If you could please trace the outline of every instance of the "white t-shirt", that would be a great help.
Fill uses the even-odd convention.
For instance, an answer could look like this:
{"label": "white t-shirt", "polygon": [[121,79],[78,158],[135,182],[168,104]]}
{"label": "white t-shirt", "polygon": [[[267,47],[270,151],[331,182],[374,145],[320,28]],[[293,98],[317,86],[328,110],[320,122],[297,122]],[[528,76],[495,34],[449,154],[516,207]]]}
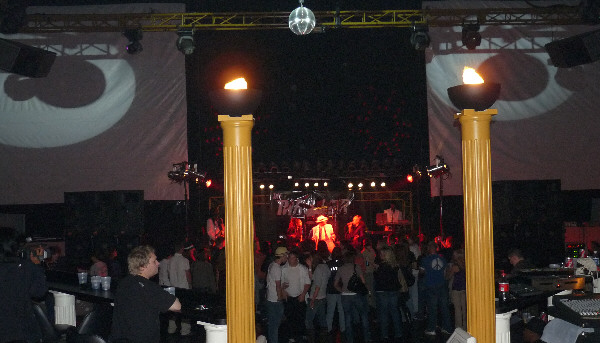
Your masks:
{"label": "white t-shirt", "polygon": [[266,295],[267,301],[273,302],[277,302],[278,298],[276,286],[276,281],[281,281],[282,273],[282,269],[280,265],[275,261],[269,265],[266,279],[267,291]]}
{"label": "white t-shirt", "polygon": [[171,285],[178,288],[190,289],[190,285],[188,281],[186,271],[190,270],[189,260],[181,255],[180,253],[175,253],[169,262],[169,266],[168,270],[169,278]]}
{"label": "white t-shirt", "polygon": [[288,287],[284,289],[289,297],[296,297],[300,295],[303,291],[306,284],[311,284],[311,282],[307,267],[301,264],[296,265],[295,267],[291,267],[287,262],[282,269],[282,284],[288,283]]}
{"label": "white t-shirt", "polygon": [[162,260],[161,260],[159,264],[159,273],[158,271],[159,279],[159,285],[164,286],[171,286],[169,279],[168,268],[169,270],[169,264],[170,258],[166,258]]}
{"label": "white t-shirt", "polygon": [[390,223],[398,223],[402,218],[402,212],[397,209],[392,210],[391,207],[390,209],[386,209],[384,212],[387,216],[387,222]]}

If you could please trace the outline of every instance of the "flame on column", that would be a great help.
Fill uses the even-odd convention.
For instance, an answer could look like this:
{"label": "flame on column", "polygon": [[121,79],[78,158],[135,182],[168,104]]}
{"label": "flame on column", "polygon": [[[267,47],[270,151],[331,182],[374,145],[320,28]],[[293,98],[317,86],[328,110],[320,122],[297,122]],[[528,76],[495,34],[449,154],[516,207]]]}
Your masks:
{"label": "flame on column", "polygon": [[480,84],[484,83],[484,81],[482,77],[476,72],[474,68],[466,67],[465,67],[463,71],[463,83],[466,84]]}
{"label": "flame on column", "polygon": [[245,78],[242,77],[229,82],[225,85],[224,89],[235,90],[243,89],[247,89],[247,83],[245,79]]}

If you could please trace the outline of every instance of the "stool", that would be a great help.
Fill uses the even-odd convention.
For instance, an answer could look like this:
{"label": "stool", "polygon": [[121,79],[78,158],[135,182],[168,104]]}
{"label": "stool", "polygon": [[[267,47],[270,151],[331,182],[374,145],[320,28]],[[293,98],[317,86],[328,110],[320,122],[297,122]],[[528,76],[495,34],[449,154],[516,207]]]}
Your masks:
{"label": "stool", "polygon": [[55,312],[55,324],[68,324],[66,325],[76,326],[75,301],[75,296],[72,295],[54,291],[50,291],[54,294],[55,304],[54,308]]}

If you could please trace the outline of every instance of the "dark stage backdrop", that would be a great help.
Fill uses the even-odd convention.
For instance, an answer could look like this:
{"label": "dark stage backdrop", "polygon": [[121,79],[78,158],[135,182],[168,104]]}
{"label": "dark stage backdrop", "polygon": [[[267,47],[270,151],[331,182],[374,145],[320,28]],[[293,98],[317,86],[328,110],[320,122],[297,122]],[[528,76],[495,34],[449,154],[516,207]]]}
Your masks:
{"label": "dark stage backdrop", "polygon": [[[221,134],[215,111],[211,108],[208,91],[222,86],[234,77],[245,76],[251,88],[262,89],[262,101],[254,114],[256,121],[253,133],[253,163],[269,166],[272,161],[281,168],[283,163],[293,166],[295,162],[306,163],[313,171],[318,162],[324,163],[331,160],[337,169],[340,161],[368,161],[370,167],[373,160],[395,159],[405,171],[421,159],[427,160],[427,130],[423,52],[417,52],[409,45],[409,29],[376,29],[372,30],[332,30],[322,33],[317,32],[301,38],[288,31],[200,32],[197,39],[203,46],[200,54],[193,56],[195,70],[188,70],[196,87],[195,94],[189,96],[200,122],[199,142],[190,141],[190,154],[195,150],[210,170],[218,172],[222,164]],[[345,172],[345,166],[337,170],[339,175]]]}

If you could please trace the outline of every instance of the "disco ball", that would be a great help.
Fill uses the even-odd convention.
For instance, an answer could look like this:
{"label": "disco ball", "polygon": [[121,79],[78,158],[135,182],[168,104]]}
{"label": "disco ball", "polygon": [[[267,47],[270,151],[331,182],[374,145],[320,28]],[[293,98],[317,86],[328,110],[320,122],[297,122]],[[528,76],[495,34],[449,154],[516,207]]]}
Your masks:
{"label": "disco ball", "polygon": [[313,12],[309,9],[302,6],[302,5],[290,13],[289,20],[289,27],[291,31],[297,35],[305,35],[310,33],[314,29],[316,22]]}

